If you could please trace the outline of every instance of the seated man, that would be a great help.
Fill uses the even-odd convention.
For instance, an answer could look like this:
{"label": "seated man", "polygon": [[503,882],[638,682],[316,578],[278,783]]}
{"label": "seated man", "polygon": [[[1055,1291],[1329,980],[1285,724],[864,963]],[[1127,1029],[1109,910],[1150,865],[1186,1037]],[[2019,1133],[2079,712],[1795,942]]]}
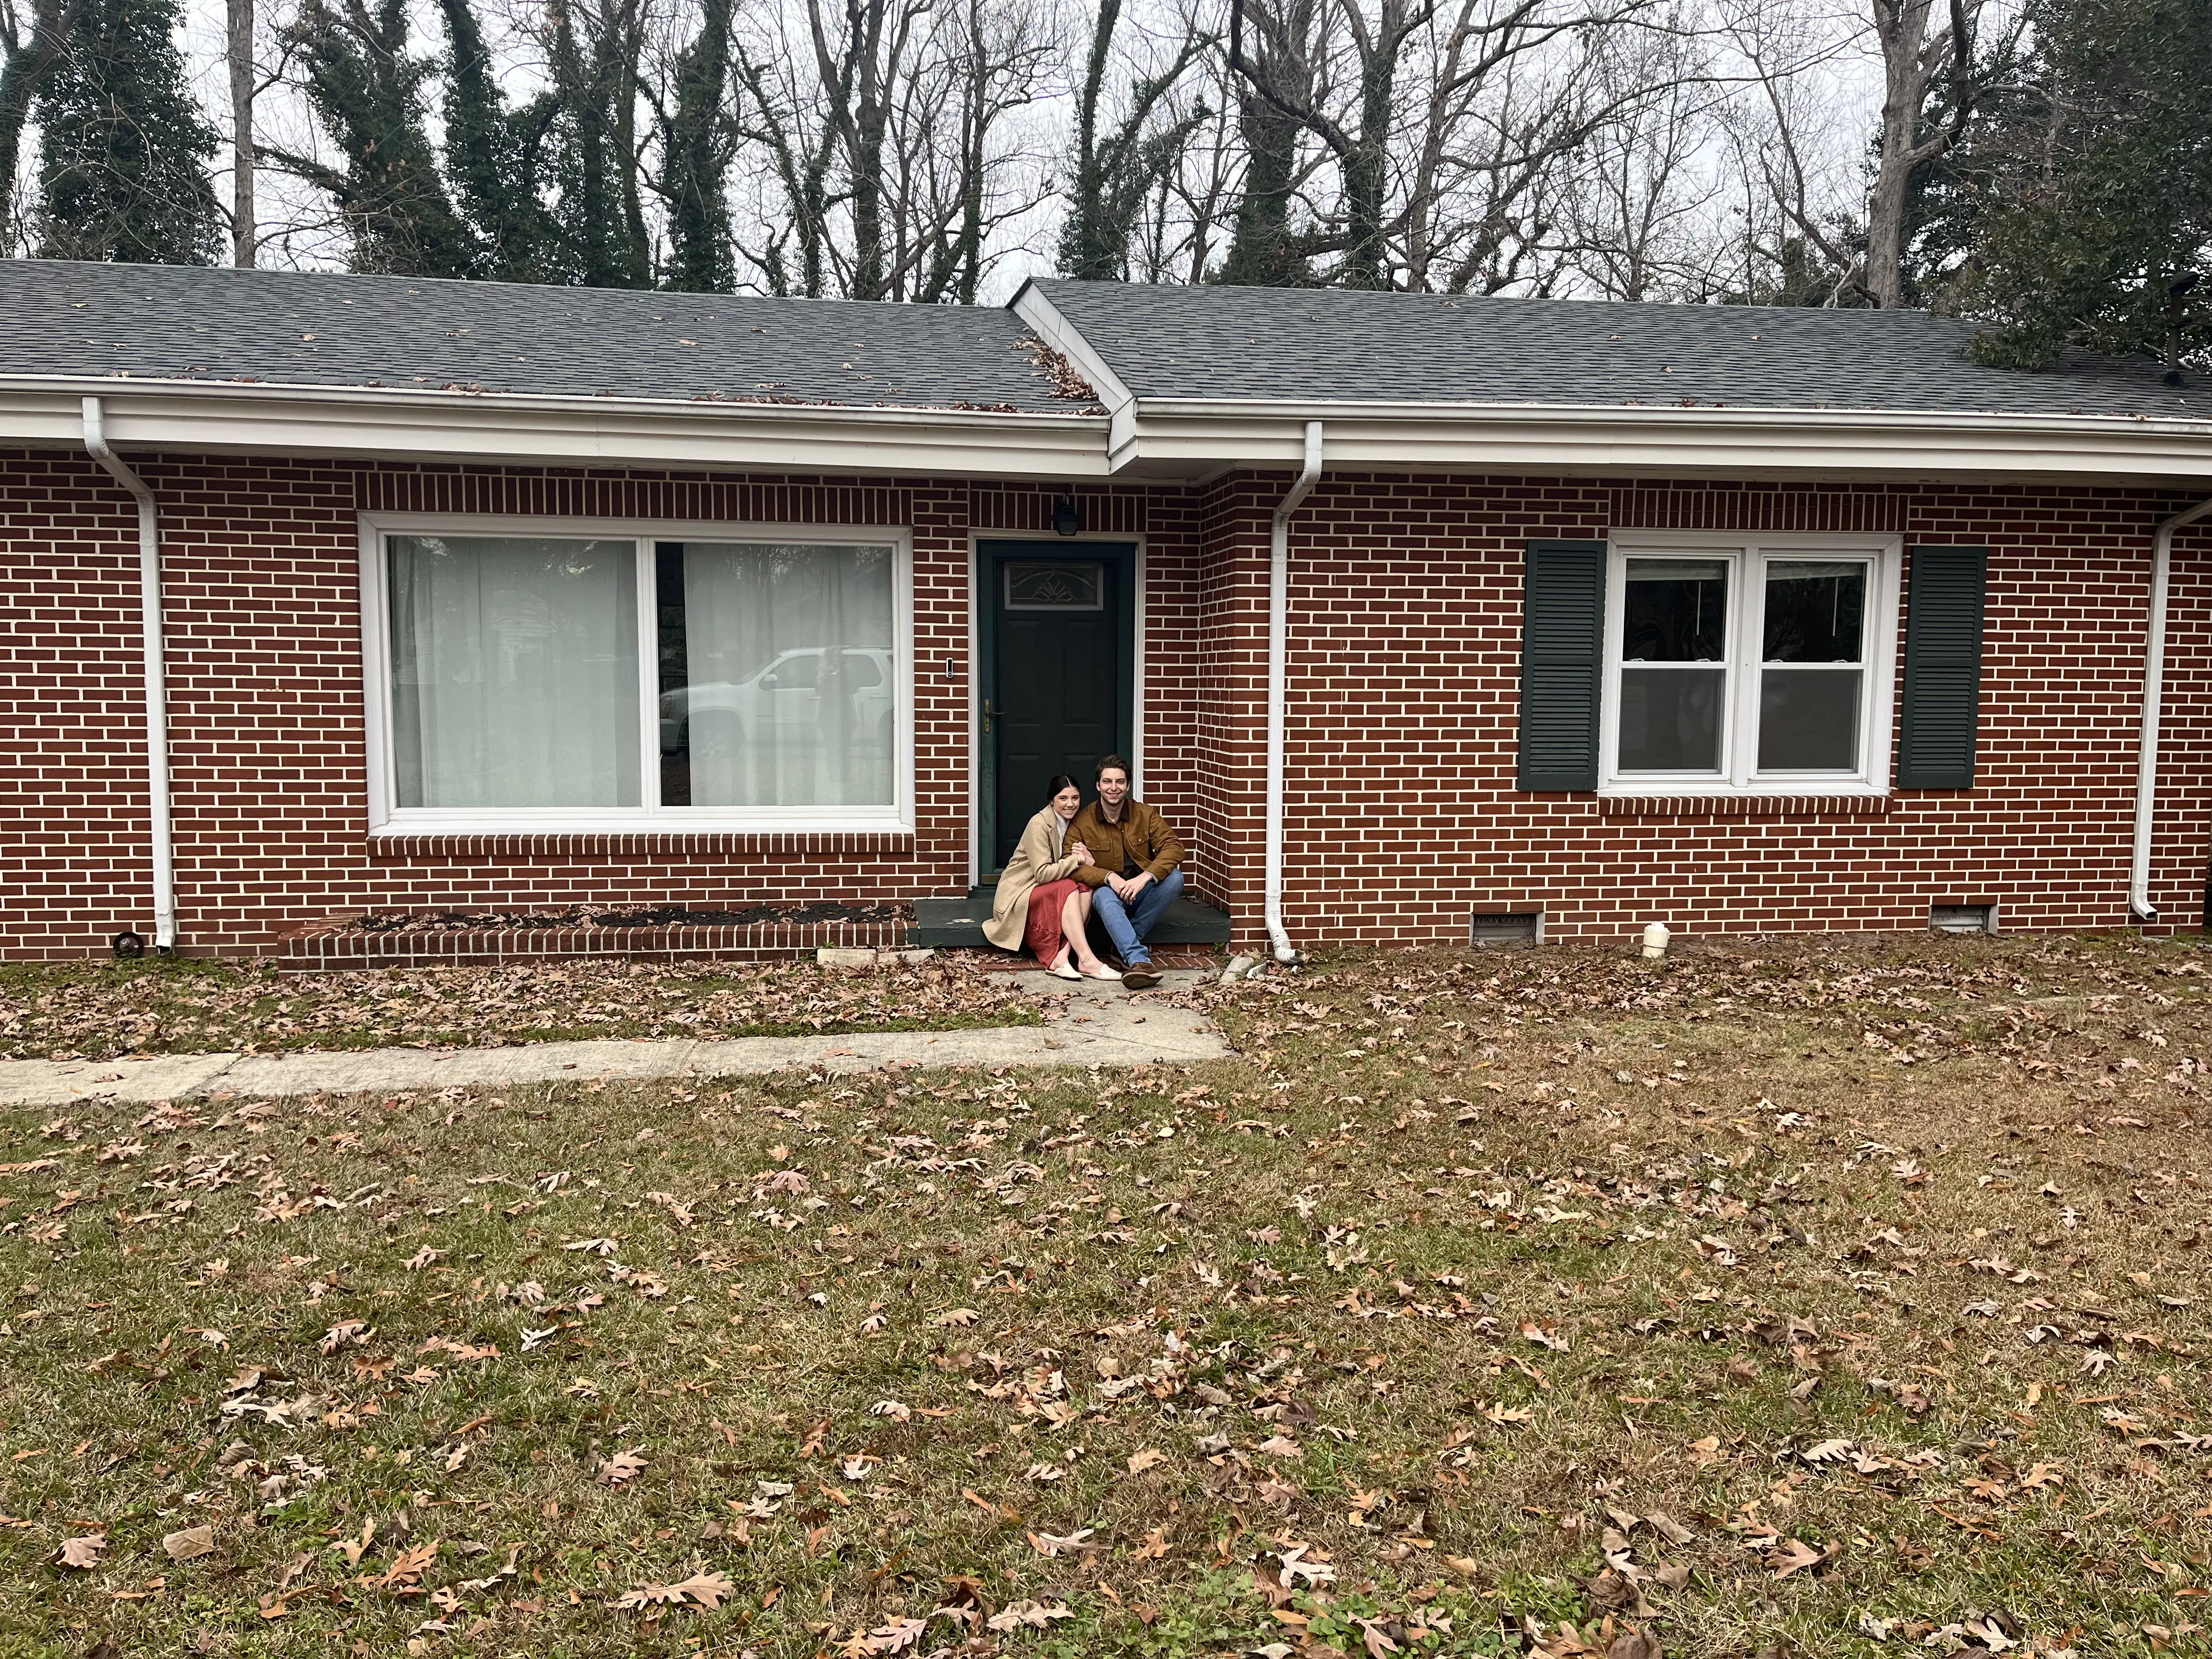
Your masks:
{"label": "seated man", "polygon": [[1144,939],[1182,891],[1183,847],[1158,812],[1131,798],[1127,763],[1117,754],[1099,760],[1095,775],[1098,797],[1079,812],[1065,836],[1064,846],[1085,845],[1093,861],[1077,870],[1075,878],[1094,889],[1093,915],[1101,921],[1124,965],[1123,983],[1132,990],[1148,989],[1160,983],[1160,975],[1152,968]]}

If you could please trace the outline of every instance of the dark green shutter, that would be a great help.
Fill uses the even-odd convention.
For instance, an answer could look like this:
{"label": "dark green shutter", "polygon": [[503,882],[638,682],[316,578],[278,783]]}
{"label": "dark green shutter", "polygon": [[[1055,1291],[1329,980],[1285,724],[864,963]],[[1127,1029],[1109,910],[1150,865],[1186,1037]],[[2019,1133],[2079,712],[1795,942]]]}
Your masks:
{"label": "dark green shutter", "polygon": [[1899,727],[1896,783],[1899,788],[1971,788],[1974,781],[1987,564],[1987,548],[1922,546],[1911,549],[1904,687]]}
{"label": "dark green shutter", "polygon": [[1594,790],[1598,785],[1599,714],[1602,681],[1607,544],[1601,541],[1531,541],[1527,547],[1519,715],[1517,788],[1530,791]]}

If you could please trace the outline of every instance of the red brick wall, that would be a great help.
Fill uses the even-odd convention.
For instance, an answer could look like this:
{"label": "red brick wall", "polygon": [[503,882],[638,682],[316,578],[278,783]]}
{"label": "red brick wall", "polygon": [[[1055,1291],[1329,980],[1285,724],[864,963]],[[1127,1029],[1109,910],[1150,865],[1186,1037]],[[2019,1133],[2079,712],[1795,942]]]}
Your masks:
{"label": "red brick wall", "polygon": [[[1386,944],[1465,940],[1471,908],[1543,911],[1549,938],[1617,937],[1656,919],[1682,933],[1924,928],[1930,902],[1991,898],[2006,928],[2036,930],[2124,926],[2152,526],[2193,498],[2172,493],[2051,487],[1790,486],[1334,476],[1328,477],[1293,522],[1288,916],[1293,939]],[[1523,795],[1513,788],[1522,548],[1530,537],[1596,537],[1626,527],[1895,531],[1911,542],[1985,544],[1991,550],[1978,783],[1972,792],[1896,792],[1886,814],[1781,810],[1754,816],[1610,817],[1593,795]],[[2199,526],[2177,543],[2153,890],[2165,927],[2200,926],[2211,825],[2206,738],[2212,710],[2212,537]],[[1242,639],[1240,686],[1264,665],[1265,506],[1282,486],[1272,479],[1218,547]],[[1257,824],[1234,842],[1254,898],[1238,908],[1239,938],[1258,939]],[[1243,692],[1236,701],[1258,733],[1264,708]]]}
{"label": "red brick wall", "polygon": [[[1329,476],[1293,523],[1289,923],[1300,941],[1462,941],[1471,907],[1543,908],[1552,937],[1615,936],[1656,916],[1682,932],[1923,927],[1931,899],[1995,897],[2008,927],[2123,925],[2150,526],[2190,498],[2168,492],[2049,488],[1802,487]],[[137,462],[163,501],[181,928],[188,949],[257,951],[299,922],[365,907],[685,902],[915,896],[961,891],[968,878],[969,544],[975,533],[1043,532],[1057,489],[986,483],[657,476],[159,457]],[[371,846],[366,835],[356,513],[366,509],[913,526],[915,553],[918,833],[905,839],[558,837]],[[1524,796],[1513,789],[1522,545],[1529,538],[1635,527],[1876,529],[1992,549],[1979,787],[1970,793],[1899,793],[1885,812],[1622,817],[1586,796]],[[30,958],[95,951],[116,926],[150,921],[139,721],[136,529],[129,498],[80,455],[0,453],[0,954]],[[1233,908],[1241,941],[1260,935],[1267,516],[1288,478],[1244,474],[1200,489],[1082,489],[1088,527],[1146,540],[1146,793],[1188,832],[1193,885]],[[2212,535],[2198,528],[2178,547],[2154,892],[2168,925],[2198,925],[2212,812],[2205,801],[2212,710]]]}

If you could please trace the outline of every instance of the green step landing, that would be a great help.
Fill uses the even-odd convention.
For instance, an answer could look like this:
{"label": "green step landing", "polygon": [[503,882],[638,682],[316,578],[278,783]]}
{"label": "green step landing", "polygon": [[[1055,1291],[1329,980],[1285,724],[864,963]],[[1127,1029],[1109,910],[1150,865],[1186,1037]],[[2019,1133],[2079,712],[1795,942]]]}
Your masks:
{"label": "green step landing", "polygon": [[[916,902],[916,925],[908,933],[909,943],[915,946],[939,948],[988,947],[981,929],[991,916],[995,889],[987,886],[972,889],[965,897],[922,899]],[[1186,896],[1172,904],[1150,935],[1149,944],[1226,945],[1231,937],[1231,920],[1228,914]]]}

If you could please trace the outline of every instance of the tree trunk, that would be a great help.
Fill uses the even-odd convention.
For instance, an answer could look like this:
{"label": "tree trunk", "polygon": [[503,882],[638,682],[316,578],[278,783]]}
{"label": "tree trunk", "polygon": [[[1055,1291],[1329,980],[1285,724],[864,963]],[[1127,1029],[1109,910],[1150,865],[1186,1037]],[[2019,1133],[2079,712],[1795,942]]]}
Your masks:
{"label": "tree trunk", "polygon": [[[1897,309],[1906,304],[1903,277],[1904,246],[1914,174],[1955,143],[1972,110],[1968,0],[1952,0],[1950,23],[1930,36],[1929,30],[1935,0],[1873,0],[1874,24],[1883,57],[1885,82],[1879,163],[1869,200],[1863,288],[1877,307]],[[1951,126],[1923,142],[1919,131],[1930,87],[1948,63],[1957,83]]]}
{"label": "tree trunk", "polygon": [[22,135],[39,89],[59,55],[82,0],[33,0],[28,39],[9,38],[0,56],[0,238],[13,221],[14,196]]}
{"label": "tree trunk", "polygon": [[1097,140],[1098,111],[1121,7],[1120,0],[1101,0],[1079,100],[1075,164],[1068,198],[1066,225],[1061,235],[1061,272],[1071,277],[1106,281],[1118,280],[1123,273],[1124,249],[1108,246],[1104,232],[1106,182],[1105,170]]}
{"label": "tree trunk", "polygon": [[1343,280],[1348,288],[1375,289],[1390,287],[1384,232],[1389,154],[1394,118],[1393,99],[1397,67],[1405,33],[1405,0],[1384,0],[1373,41],[1359,40],[1360,126],[1355,148],[1344,162],[1347,244]]}
{"label": "tree trunk", "polygon": [[233,124],[233,179],[232,263],[238,268],[252,268],[256,263],[258,246],[258,220],[255,195],[254,118],[255,81],[254,51],[254,0],[227,0],[227,56]]}
{"label": "tree trunk", "polygon": [[669,286],[680,289],[714,292],[728,290],[734,280],[730,246],[730,218],[724,193],[725,150],[723,109],[727,87],[732,0],[705,0],[699,33],[677,59],[674,111],[664,132],[663,151],[670,246]]}

